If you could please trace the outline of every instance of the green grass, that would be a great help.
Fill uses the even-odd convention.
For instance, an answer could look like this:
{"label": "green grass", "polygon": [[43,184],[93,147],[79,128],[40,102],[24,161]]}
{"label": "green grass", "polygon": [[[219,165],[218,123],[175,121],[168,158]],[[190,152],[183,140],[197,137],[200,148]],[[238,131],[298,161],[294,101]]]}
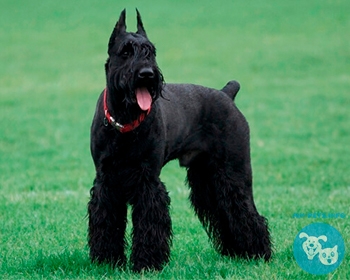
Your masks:
{"label": "green grass", "polygon": [[[0,278],[6,279],[272,279],[349,279],[350,202],[350,133],[349,129],[350,113],[350,42],[347,35],[350,29],[350,2],[346,0],[329,1],[240,1],[143,1],[16,1],[2,0],[0,12],[0,260]],[[241,90],[237,97],[237,104],[249,121],[251,128],[251,145],[254,176],[254,193],[258,210],[269,219],[275,246],[275,255],[270,263],[223,258],[214,251],[208,241],[205,233],[189,206],[187,188],[184,183],[185,173],[175,161],[167,165],[161,175],[171,194],[174,237],[171,262],[162,272],[134,275],[128,270],[123,272],[90,263],[86,243],[87,222],[85,216],[94,170],[89,151],[89,130],[97,97],[105,84],[103,68],[109,35],[121,10],[126,7],[129,30],[135,31],[135,6],[140,9],[147,33],[158,49],[158,62],[167,82],[188,82],[219,88],[229,80],[236,79],[241,83]],[[344,238],[347,251],[341,266],[331,274],[321,277],[312,276],[301,270],[294,260],[292,246],[295,236],[302,227],[317,221],[328,223],[337,228]],[[316,213],[344,213],[347,217],[335,219],[293,218],[293,213]]]}

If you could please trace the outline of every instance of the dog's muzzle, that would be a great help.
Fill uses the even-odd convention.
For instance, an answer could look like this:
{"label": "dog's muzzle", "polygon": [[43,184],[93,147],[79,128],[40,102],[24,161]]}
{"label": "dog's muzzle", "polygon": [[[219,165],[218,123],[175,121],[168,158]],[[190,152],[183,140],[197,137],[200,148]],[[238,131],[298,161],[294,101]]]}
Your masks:
{"label": "dog's muzzle", "polygon": [[138,74],[138,78],[144,80],[145,78],[145,80],[149,79],[153,79],[155,76],[153,69],[150,67],[145,67],[141,69]]}

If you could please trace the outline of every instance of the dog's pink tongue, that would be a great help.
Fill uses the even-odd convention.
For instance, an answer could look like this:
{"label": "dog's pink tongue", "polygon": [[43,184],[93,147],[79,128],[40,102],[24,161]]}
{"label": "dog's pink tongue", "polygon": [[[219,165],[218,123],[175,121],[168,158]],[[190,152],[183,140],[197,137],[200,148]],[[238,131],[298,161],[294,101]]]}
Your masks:
{"label": "dog's pink tongue", "polygon": [[152,98],[147,88],[143,87],[141,88],[137,88],[136,91],[136,96],[139,107],[144,111],[146,111],[151,107],[152,99]]}

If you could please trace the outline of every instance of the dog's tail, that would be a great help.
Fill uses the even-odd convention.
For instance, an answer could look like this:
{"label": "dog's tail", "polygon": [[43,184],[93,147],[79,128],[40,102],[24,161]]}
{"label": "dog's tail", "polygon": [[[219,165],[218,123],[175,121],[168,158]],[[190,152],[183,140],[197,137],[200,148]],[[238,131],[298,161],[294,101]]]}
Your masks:
{"label": "dog's tail", "polygon": [[234,100],[240,88],[240,84],[237,81],[233,80],[231,81],[230,81],[220,90],[225,93],[233,100]]}

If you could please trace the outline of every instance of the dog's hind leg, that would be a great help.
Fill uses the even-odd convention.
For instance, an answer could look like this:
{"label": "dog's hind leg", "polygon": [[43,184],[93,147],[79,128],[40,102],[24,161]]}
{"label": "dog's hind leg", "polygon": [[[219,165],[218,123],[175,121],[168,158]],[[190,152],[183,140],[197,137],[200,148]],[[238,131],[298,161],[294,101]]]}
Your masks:
{"label": "dog's hind leg", "polygon": [[142,185],[137,189],[131,202],[133,208],[132,217],[133,224],[131,261],[133,265],[132,268],[134,271],[139,272],[144,269],[150,269],[161,270],[164,264],[168,263],[170,256],[170,249],[172,233],[171,224],[171,219],[169,213],[170,198],[162,182],[158,179],[154,180],[143,180]]}
{"label": "dog's hind leg", "polygon": [[101,263],[107,263],[119,266],[125,266],[126,260],[124,250],[126,243],[125,238],[125,234],[127,215],[127,207],[125,201],[112,190],[114,189],[109,187],[107,180],[103,183],[99,178],[95,178],[94,185],[90,192],[91,194],[91,198],[88,204],[89,227],[88,234],[88,242],[90,249],[90,256],[92,260]]}
{"label": "dog's hind leg", "polygon": [[209,155],[200,157],[193,161],[188,169],[188,181],[191,188],[191,193],[190,198],[196,213],[207,231],[212,241],[214,246],[221,254],[225,255],[252,258],[262,257],[268,260],[271,256],[271,247],[270,238],[265,218],[259,215],[257,211],[253,200],[251,184],[250,171],[243,173],[241,169],[236,169],[220,160],[214,160]]}
{"label": "dog's hind leg", "polygon": [[223,255],[236,256],[248,258],[263,258],[268,261],[271,256],[271,247],[270,236],[266,219],[258,213],[253,199],[251,175],[240,168],[232,170],[232,167],[225,166],[221,168],[219,167],[213,175],[212,181],[216,191],[217,207],[219,223],[220,240],[221,244],[220,248]]}

